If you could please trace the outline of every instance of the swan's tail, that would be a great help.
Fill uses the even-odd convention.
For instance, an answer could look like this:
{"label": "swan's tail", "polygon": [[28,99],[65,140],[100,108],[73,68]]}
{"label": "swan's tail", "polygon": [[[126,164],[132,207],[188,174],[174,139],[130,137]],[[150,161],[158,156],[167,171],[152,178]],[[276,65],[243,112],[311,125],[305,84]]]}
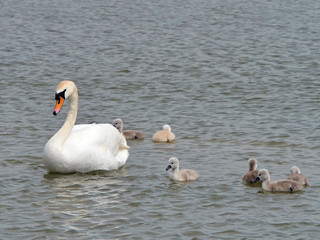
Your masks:
{"label": "swan's tail", "polygon": [[125,145],[121,143],[119,147],[119,150],[117,155],[116,158],[118,161],[118,168],[124,165],[126,162],[129,156],[129,153],[128,149],[131,148],[127,145]]}
{"label": "swan's tail", "polygon": [[130,146],[129,146],[125,144],[121,143],[119,146],[119,151],[122,150],[126,150],[130,149]]}
{"label": "swan's tail", "polygon": [[120,143],[119,146],[118,154],[117,154],[116,158],[118,161],[118,167],[119,167],[123,166],[126,162],[129,156],[129,152],[128,149],[130,148],[127,144],[125,137],[122,134],[122,138]]}

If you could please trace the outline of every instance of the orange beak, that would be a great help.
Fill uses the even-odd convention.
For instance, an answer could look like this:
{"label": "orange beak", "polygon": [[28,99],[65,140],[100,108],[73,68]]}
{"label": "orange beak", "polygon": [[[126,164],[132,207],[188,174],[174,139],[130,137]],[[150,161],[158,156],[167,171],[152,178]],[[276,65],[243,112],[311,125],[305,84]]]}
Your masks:
{"label": "orange beak", "polygon": [[60,111],[64,102],[64,98],[60,96],[59,95],[59,98],[60,99],[56,100],[56,104],[53,111],[53,115],[57,115]]}

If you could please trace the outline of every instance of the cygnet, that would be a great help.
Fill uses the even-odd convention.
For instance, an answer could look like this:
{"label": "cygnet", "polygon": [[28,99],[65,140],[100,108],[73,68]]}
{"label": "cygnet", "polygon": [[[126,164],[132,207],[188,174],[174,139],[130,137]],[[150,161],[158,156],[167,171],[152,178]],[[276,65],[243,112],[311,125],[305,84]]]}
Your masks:
{"label": "cygnet", "polygon": [[113,122],[113,126],[117,128],[118,129],[120,133],[122,133],[127,140],[139,139],[143,139],[144,137],[144,133],[139,131],[133,130],[123,130],[123,123],[122,119],[115,119]]}
{"label": "cygnet", "polygon": [[256,179],[258,175],[258,170],[256,170],[257,166],[257,160],[252,158],[251,157],[248,161],[248,164],[249,168],[248,172],[243,175],[242,177],[242,181],[246,183],[253,184],[254,184]]}
{"label": "cygnet", "polygon": [[286,178],[289,180],[295,181],[300,183],[304,186],[309,186],[309,179],[303,175],[302,175],[300,170],[297,166],[293,166],[292,168],[291,166],[290,172],[291,174]]}
{"label": "cygnet", "polygon": [[172,132],[171,131],[171,127],[167,124],[163,126],[163,130],[161,130],[157,132],[153,135],[152,140],[154,142],[173,142],[175,138],[175,134]]}
{"label": "cygnet", "polygon": [[272,182],[271,183],[271,178],[269,173],[267,169],[260,169],[258,173],[258,178],[257,176],[256,181],[262,181],[262,189],[267,191],[274,192],[288,192],[292,193],[298,191],[299,191],[303,188],[302,184],[294,181],[288,180],[280,180]]}
{"label": "cygnet", "polygon": [[169,165],[167,166],[166,171],[170,170],[171,168],[170,179],[177,181],[188,181],[197,180],[199,176],[199,174],[197,171],[188,169],[184,169],[180,170],[179,167],[179,160],[175,157],[173,157],[169,159]]}

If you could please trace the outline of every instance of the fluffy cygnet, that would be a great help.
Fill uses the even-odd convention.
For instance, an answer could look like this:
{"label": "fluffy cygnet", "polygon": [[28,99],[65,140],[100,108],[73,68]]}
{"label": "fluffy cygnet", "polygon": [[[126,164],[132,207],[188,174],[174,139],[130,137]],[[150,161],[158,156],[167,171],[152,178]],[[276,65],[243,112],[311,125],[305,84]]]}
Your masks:
{"label": "fluffy cygnet", "polygon": [[291,174],[286,178],[289,180],[295,181],[300,183],[304,186],[309,186],[309,179],[303,175],[302,175],[300,170],[297,166],[293,166],[292,168],[291,166],[290,172]]}
{"label": "fluffy cygnet", "polygon": [[117,128],[118,129],[120,133],[122,133],[127,140],[138,139],[143,139],[145,134],[139,131],[133,130],[123,130],[123,123],[122,119],[115,119],[113,122],[113,126]]}
{"label": "fluffy cygnet", "polygon": [[167,124],[163,126],[163,130],[161,130],[157,132],[153,135],[152,140],[154,142],[173,142],[175,137],[174,133],[172,132],[171,131],[171,127]]}
{"label": "fluffy cygnet", "polygon": [[256,179],[258,175],[258,170],[256,170],[257,166],[257,160],[252,158],[248,160],[248,164],[249,168],[248,172],[243,175],[242,177],[242,181],[246,183],[253,184],[254,184]]}
{"label": "fluffy cygnet", "polygon": [[280,180],[272,182],[271,181],[270,175],[267,169],[262,169],[258,171],[258,176],[256,179],[256,181],[262,180],[262,189],[267,191],[274,192],[290,192],[290,193],[294,192],[299,191],[303,188],[302,184],[294,181],[288,180]]}
{"label": "fluffy cygnet", "polygon": [[177,158],[173,157],[168,160],[169,164],[166,169],[166,171],[170,170],[171,169],[170,177],[172,180],[181,181],[190,181],[198,179],[199,175],[199,173],[198,172],[194,170],[186,169],[179,170],[179,161]]}

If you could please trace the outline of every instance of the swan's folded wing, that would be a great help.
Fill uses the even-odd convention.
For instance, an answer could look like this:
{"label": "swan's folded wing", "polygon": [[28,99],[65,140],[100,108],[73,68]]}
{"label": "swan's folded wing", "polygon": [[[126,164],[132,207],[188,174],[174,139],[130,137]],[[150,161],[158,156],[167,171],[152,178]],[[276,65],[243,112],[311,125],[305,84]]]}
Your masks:
{"label": "swan's folded wing", "polygon": [[110,124],[82,124],[80,125],[75,125],[72,131],[67,139],[65,144],[70,145],[74,148],[106,148],[111,151],[113,155],[117,155],[122,143],[122,145],[126,146],[126,142],[122,142],[124,138],[115,127]]}

